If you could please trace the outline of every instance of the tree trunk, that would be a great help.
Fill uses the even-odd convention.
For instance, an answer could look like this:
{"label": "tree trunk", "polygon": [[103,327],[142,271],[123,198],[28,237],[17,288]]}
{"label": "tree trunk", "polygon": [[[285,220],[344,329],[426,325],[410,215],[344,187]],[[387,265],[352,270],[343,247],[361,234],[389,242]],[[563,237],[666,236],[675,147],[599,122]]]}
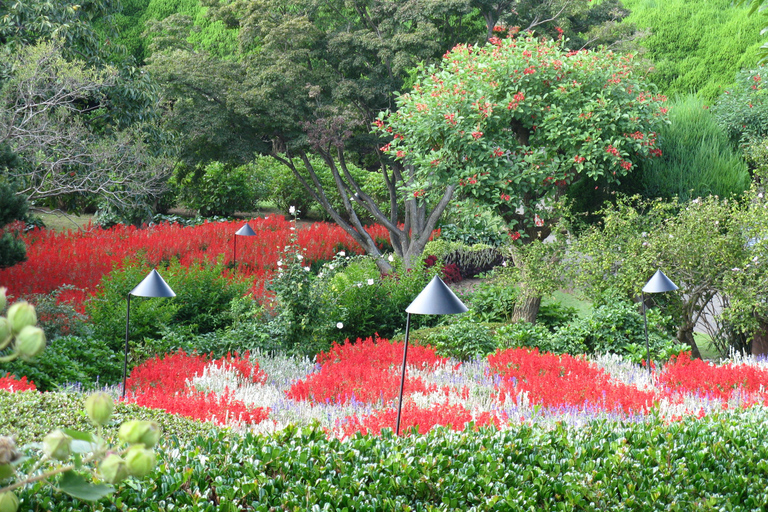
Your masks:
{"label": "tree trunk", "polygon": [[757,356],[768,357],[768,324],[761,322],[759,328],[754,335],[751,348],[751,355],[757,357]]}
{"label": "tree trunk", "polygon": [[677,336],[678,342],[691,346],[691,357],[695,359],[701,359],[701,355],[693,335],[695,324],[691,322],[684,322],[678,329]]}
{"label": "tree trunk", "polygon": [[523,297],[516,302],[513,313],[512,322],[525,321],[531,323],[535,323],[542,300],[542,296],[529,296],[524,293]]}

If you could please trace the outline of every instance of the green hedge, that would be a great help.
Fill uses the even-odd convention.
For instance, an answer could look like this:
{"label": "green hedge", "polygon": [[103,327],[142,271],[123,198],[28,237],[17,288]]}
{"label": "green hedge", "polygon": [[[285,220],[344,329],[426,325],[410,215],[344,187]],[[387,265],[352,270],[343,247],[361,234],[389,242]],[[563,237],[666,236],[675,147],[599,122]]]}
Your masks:
{"label": "green hedge", "polygon": [[[87,395],[75,393],[41,393],[33,391],[12,393],[0,389],[0,436],[15,436],[19,446],[35,442],[41,442],[44,436],[56,428],[66,428],[82,431],[94,431],[85,413],[84,402]],[[115,439],[120,424],[128,419],[151,420],[160,423],[165,441],[174,439],[183,444],[189,443],[203,432],[214,429],[212,424],[198,422],[156,409],[150,409],[131,404],[117,402],[112,420],[104,429],[104,438]]]}
{"label": "green hedge", "polygon": [[191,444],[167,444],[159,449],[159,465],[146,479],[122,486],[112,499],[92,504],[73,502],[38,486],[21,492],[22,510],[47,510],[53,512],[103,510],[139,511],[156,510],[193,511],[345,510],[349,511],[426,510],[636,510],[640,511],[711,510],[760,510],[768,501],[768,444],[762,441],[768,413],[760,407],[741,413],[727,412],[700,420],[693,419],[667,424],[654,418],[639,424],[598,421],[579,427],[557,426],[551,429],[522,425],[502,432],[488,431],[457,433],[440,429],[426,435],[397,438],[389,432],[380,437],[358,435],[346,440],[328,439],[320,429],[287,430],[272,437],[224,434],[198,438]]}

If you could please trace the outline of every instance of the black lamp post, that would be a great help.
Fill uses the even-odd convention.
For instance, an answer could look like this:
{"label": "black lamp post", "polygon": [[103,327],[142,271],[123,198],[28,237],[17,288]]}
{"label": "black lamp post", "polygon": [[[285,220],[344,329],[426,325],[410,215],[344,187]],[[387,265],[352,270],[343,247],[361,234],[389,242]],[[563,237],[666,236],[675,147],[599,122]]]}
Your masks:
{"label": "black lamp post", "polygon": [[236,269],[236,258],[237,250],[236,252],[237,240],[237,236],[253,236],[257,235],[247,222],[239,229],[239,230],[235,232],[234,241],[233,266],[234,269]]}
{"label": "black lamp post", "polygon": [[401,419],[402,402],[406,372],[407,353],[409,338],[410,314],[435,315],[456,314],[468,311],[468,309],[446,284],[436,275],[406,309],[407,315],[403,360],[396,427],[396,435],[399,435]]}
{"label": "black lamp post", "polygon": [[157,271],[153,269],[135,288],[128,293],[127,300],[126,330],[125,339],[124,363],[122,396],[124,399],[126,392],[127,362],[129,335],[130,303],[131,295],[145,297],[173,297],[176,295],[163,279]]}
{"label": "black lamp post", "polygon": [[651,364],[649,342],[647,322],[645,296],[646,293],[662,293],[677,290],[678,286],[676,285],[659,269],[646,284],[642,289],[643,312],[647,354],[647,364],[649,375],[651,374]]}

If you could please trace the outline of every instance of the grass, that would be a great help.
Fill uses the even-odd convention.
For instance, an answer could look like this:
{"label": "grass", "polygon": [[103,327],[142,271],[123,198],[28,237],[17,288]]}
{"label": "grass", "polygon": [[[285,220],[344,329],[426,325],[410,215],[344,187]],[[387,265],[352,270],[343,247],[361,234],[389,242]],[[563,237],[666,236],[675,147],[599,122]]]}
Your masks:
{"label": "grass", "polygon": [[33,215],[41,219],[47,228],[59,232],[63,232],[69,230],[76,230],[83,229],[90,223],[95,223],[95,215],[87,214],[79,215],[67,214],[57,210],[52,211],[44,210],[33,210]]}
{"label": "grass", "polygon": [[558,290],[549,297],[543,299],[544,303],[558,302],[567,307],[572,307],[576,309],[579,318],[585,317],[591,310],[591,302],[589,301],[580,299],[574,294],[562,290]]}

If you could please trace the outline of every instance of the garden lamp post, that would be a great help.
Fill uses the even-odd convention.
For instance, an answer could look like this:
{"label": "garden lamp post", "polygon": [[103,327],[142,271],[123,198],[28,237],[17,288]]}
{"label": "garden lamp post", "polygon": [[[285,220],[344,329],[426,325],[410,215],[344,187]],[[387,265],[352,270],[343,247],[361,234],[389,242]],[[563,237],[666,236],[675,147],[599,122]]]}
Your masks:
{"label": "garden lamp post", "polygon": [[468,311],[468,309],[446,284],[436,275],[406,309],[407,315],[402,370],[396,426],[396,435],[399,435],[401,419],[402,402],[406,372],[406,366],[411,314],[434,315],[456,314]]}
{"label": "garden lamp post", "polygon": [[234,269],[236,269],[236,257],[237,253],[236,249],[237,245],[237,236],[255,236],[256,232],[252,229],[248,223],[246,222],[239,230],[235,232],[234,241],[233,266]]}
{"label": "garden lamp post", "polygon": [[645,293],[662,293],[677,290],[678,286],[676,285],[659,269],[646,284],[642,289],[642,293],[643,313],[646,343],[647,357],[647,364],[649,375],[651,374],[651,365],[648,330],[646,310]]}
{"label": "garden lamp post", "polygon": [[128,293],[127,300],[126,330],[125,341],[122,396],[124,399],[126,392],[127,362],[129,335],[130,303],[131,295],[146,297],[173,297],[176,295],[156,270],[153,269],[135,288]]}

